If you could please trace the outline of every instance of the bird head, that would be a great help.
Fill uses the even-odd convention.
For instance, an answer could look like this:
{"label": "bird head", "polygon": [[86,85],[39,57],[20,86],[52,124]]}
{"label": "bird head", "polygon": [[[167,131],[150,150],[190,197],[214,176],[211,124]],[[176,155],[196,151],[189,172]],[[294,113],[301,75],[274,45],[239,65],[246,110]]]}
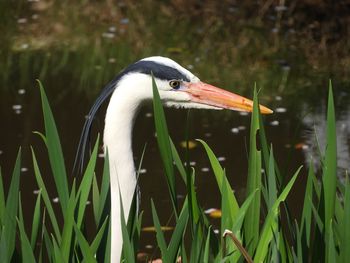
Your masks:
{"label": "bird head", "polygon": [[[92,124],[97,112],[101,106],[111,95],[116,99],[114,103],[110,103],[109,107],[114,107],[121,104],[127,105],[127,112],[134,111],[145,101],[153,99],[152,82],[152,76],[153,74],[163,104],[168,107],[187,108],[226,109],[241,111],[246,111],[251,112],[253,109],[253,101],[233,93],[203,82],[188,70],[169,58],[156,56],[146,58],[138,61],[130,65],[123,70],[109,83],[105,87],[91,108],[84,125],[80,140],[76,157],[74,167],[81,171],[84,165],[84,161],[87,151],[89,136]],[[259,105],[261,113],[266,114],[272,113],[272,110],[264,106]]]}
{"label": "bird head", "polygon": [[[120,82],[124,87],[135,86],[135,95],[140,100],[148,100],[153,98],[152,87],[152,73],[156,82],[160,97],[164,105],[168,107],[185,108],[227,109],[238,111],[246,111],[251,112],[253,108],[253,101],[233,93],[203,82],[188,70],[178,64],[174,61],[168,58],[156,56],[143,59],[127,67],[122,74],[124,75]],[[272,113],[272,110],[259,104],[261,113],[266,114]],[[129,85],[124,82],[130,82]]]}

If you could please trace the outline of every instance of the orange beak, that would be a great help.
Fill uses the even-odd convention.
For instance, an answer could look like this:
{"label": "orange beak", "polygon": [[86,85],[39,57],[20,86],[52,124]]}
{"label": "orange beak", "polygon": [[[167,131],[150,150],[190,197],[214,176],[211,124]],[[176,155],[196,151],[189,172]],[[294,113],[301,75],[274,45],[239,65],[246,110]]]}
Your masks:
{"label": "orange beak", "polygon": [[[183,83],[184,88],[181,90],[187,93],[191,96],[191,101],[198,103],[204,104],[221,108],[239,111],[253,112],[253,101],[236,94],[230,92],[216,87],[202,82],[193,83],[187,82]],[[263,114],[270,114],[274,112],[272,110],[262,105],[259,105],[260,111]]]}

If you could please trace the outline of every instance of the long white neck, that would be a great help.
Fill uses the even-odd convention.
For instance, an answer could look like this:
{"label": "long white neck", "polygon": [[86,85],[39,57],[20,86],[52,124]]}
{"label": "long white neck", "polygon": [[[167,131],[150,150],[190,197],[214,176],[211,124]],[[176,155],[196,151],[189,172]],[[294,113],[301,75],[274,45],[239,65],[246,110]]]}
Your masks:
{"label": "long white neck", "polygon": [[104,145],[108,152],[109,159],[110,173],[111,205],[111,262],[114,263],[120,262],[123,241],[121,229],[120,198],[121,195],[125,219],[127,221],[136,186],[136,176],[132,150],[132,130],[135,117],[142,101],[140,97],[140,91],[137,87],[131,86],[124,82],[117,87],[112,96],[106,113],[104,135]]}

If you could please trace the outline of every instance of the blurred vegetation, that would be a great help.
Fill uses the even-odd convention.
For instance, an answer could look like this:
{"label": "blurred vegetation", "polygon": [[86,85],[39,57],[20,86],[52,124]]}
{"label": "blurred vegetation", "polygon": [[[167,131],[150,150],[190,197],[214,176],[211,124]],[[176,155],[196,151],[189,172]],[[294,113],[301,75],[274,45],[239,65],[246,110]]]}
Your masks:
{"label": "blurred vegetation", "polygon": [[[251,86],[253,80],[263,87],[284,93],[286,86],[294,87],[286,93],[293,93],[302,88],[308,87],[312,91],[327,79],[333,76],[342,81],[349,82],[350,52],[350,4],[346,1],[331,2],[318,0],[298,1],[208,1],[184,0],[160,1],[90,1],[86,0],[64,1],[2,1],[1,50],[1,80],[5,83],[10,79],[18,79],[18,73],[23,85],[34,78],[42,79],[68,75],[77,86],[82,87],[92,96],[121,69],[130,63],[142,57],[153,55],[162,55],[171,57],[201,76],[205,76],[209,82],[221,82],[223,87]],[[318,82],[313,81],[316,74]]]}

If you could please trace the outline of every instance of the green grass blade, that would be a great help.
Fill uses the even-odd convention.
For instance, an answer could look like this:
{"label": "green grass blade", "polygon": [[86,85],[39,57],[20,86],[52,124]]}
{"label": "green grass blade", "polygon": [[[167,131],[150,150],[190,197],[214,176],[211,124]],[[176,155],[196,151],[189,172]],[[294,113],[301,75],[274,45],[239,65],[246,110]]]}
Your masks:
{"label": "green grass blade", "polygon": [[95,173],[93,177],[92,188],[92,200],[94,219],[97,226],[98,226],[99,220],[99,216],[100,194],[97,179],[96,175]]}
{"label": "green grass blade", "polygon": [[[202,140],[198,140],[204,147],[205,149],[215,176],[219,189],[222,195],[223,191],[222,187],[223,185],[223,180],[227,180],[224,171],[221,166],[215,155],[208,145],[203,141]],[[235,197],[232,189],[229,184],[229,183],[224,184],[228,187],[227,191],[227,195],[228,201],[230,208],[230,216],[234,221],[236,217],[239,209],[239,207],[237,201]]]}
{"label": "green grass blade", "polygon": [[56,216],[54,211],[49,197],[48,192],[42,178],[41,173],[39,169],[35,154],[33,148],[31,148],[33,162],[34,172],[38,186],[41,191],[42,197],[49,216],[55,235],[58,242],[61,242],[62,236],[61,238],[61,234],[57,221]]}
{"label": "green grass blade", "polygon": [[20,192],[19,195],[19,205],[18,203],[19,209],[19,218],[16,218],[16,219],[20,234],[21,249],[22,257],[22,262],[27,262],[32,263],[36,262],[33,252],[33,250],[30,243],[27,235],[25,231],[23,215],[23,211],[22,210]]}
{"label": "green grass blade", "polygon": [[42,106],[44,118],[45,130],[45,141],[51,166],[54,179],[63,214],[66,212],[69,195],[69,193],[65,163],[63,155],[60,141],[56,126],[52,112],[46,95],[43,87],[40,81],[38,81],[39,86],[41,95]]}
{"label": "green grass blade", "polygon": [[78,213],[77,220],[77,225],[78,229],[80,229],[85,212],[86,204],[87,203],[92,184],[93,177],[94,175],[97,156],[99,141],[99,135],[96,140],[95,145],[88,164],[85,171],[84,175],[79,187],[77,194],[79,197]]}
{"label": "green grass blade", "polygon": [[260,189],[259,194],[256,195],[251,205],[248,209],[244,225],[244,231],[246,242],[249,245],[248,250],[249,254],[252,254],[258,242],[259,236],[260,212],[260,192],[262,188],[261,185],[261,152],[257,148],[257,141],[256,143],[259,127],[259,114],[257,94],[255,86],[254,91],[254,101],[252,117],[251,121],[250,134],[250,144],[249,157],[248,168],[247,189],[246,196],[248,196],[257,189]]}
{"label": "green grass blade", "polygon": [[256,251],[255,253],[254,262],[263,262],[268,252],[269,245],[278,226],[276,220],[279,214],[279,207],[280,203],[284,201],[289,193],[302,167],[300,167],[295,173],[282,192],[269,211],[266,217],[262,232],[261,233]]}
{"label": "green grass blade", "polygon": [[31,246],[34,251],[36,244],[36,243],[39,227],[41,215],[41,210],[40,212],[41,206],[41,190],[39,190],[34,210],[32,225],[31,238]]}
{"label": "green grass blade", "polygon": [[60,246],[61,254],[66,262],[68,262],[70,257],[71,248],[73,235],[74,215],[77,203],[77,198],[75,190],[75,179],[73,182],[71,194],[67,204],[67,210],[64,217],[64,225],[62,233],[62,240],[60,244],[59,243]]}
{"label": "green grass blade", "polygon": [[348,262],[346,261],[350,259],[350,248],[349,250],[350,244],[350,223],[349,225],[350,219],[350,186],[349,179],[347,178],[345,187],[344,206],[344,210],[342,222],[342,233],[341,237],[340,250],[341,262]]}
{"label": "green grass blade", "polygon": [[177,257],[178,251],[180,247],[183,235],[184,235],[189,216],[189,212],[187,199],[184,204],[174,230],[167,250],[167,262],[175,262],[177,261]]}
{"label": "green grass blade", "polygon": [[269,210],[273,205],[275,202],[277,198],[277,189],[275,169],[275,162],[274,158],[272,144],[271,146],[269,160],[268,179],[268,204],[267,206]]}
{"label": "green grass blade", "polygon": [[53,251],[53,262],[58,263],[62,263],[69,262],[65,260],[55,239],[54,236],[50,236],[52,237]]}
{"label": "green grass blade", "polygon": [[174,161],[175,165],[177,168],[185,184],[187,183],[186,176],[186,171],[180,157],[172,140],[169,137],[172,153],[172,154]]}
{"label": "green grass blade", "polygon": [[161,225],[159,221],[159,218],[157,214],[155,206],[153,200],[151,200],[152,211],[152,215],[154,224],[156,231],[156,235],[157,243],[160,249],[162,256],[163,260],[166,262],[170,262],[172,261],[168,261],[167,252],[167,246],[165,240],[164,235],[161,229]]}
{"label": "green grass blade", "polygon": [[108,217],[107,217],[100,228],[98,232],[95,236],[93,242],[91,244],[91,249],[94,255],[96,253],[101,243],[101,241],[103,237],[105,231],[109,221],[108,222]]}
{"label": "green grass blade", "polygon": [[101,185],[100,197],[99,206],[98,220],[97,225],[100,225],[101,221],[105,219],[107,215],[103,218],[102,217],[103,213],[107,206],[109,207],[110,200],[107,198],[109,193],[110,185],[109,166],[108,152],[107,151],[104,160],[104,164],[102,180]]}
{"label": "green grass blade", "polygon": [[326,139],[327,143],[325,157],[324,169],[323,182],[324,195],[325,221],[326,239],[329,239],[328,235],[330,230],[330,223],[334,215],[334,211],[336,194],[336,188],[337,172],[336,174],[337,166],[337,152],[336,131],[335,116],[333,96],[332,89],[332,85],[330,81],[329,86],[328,104],[327,121],[327,135]]}
{"label": "green grass blade", "polygon": [[123,241],[123,255],[126,261],[124,262],[131,262],[129,263],[135,262],[135,254],[133,244],[130,240],[130,237],[128,233],[127,226],[125,220],[124,210],[123,208],[122,199],[120,195],[121,218],[121,225]]}
{"label": "green grass blade", "polygon": [[310,162],[308,176],[306,187],[304,200],[303,205],[303,209],[301,219],[301,233],[305,233],[306,239],[306,243],[309,248],[310,244],[311,225],[312,213],[312,208],[309,200],[313,200],[313,180],[314,174],[313,161],[311,160]]}
{"label": "green grass blade", "polygon": [[47,230],[44,224],[43,229],[44,244],[46,248],[46,251],[48,255],[49,262],[52,262],[53,260],[53,256],[54,258],[53,252],[54,250],[53,245]]}
{"label": "green grass blade", "polygon": [[339,262],[337,259],[337,254],[334,241],[333,226],[333,221],[331,218],[329,229],[329,239],[325,242],[329,243],[327,244],[327,248],[328,250],[326,254],[327,256],[326,262],[331,263],[335,262]]}
{"label": "green grass blade", "polygon": [[155,125],[157,136],[157,140],[161,156],[163,163],[165,169],[168,186],[171,194],[171,199],[173,203],[175,214],[177,210],[177,205],[175,181],[173,162],[172,151],[170,143],[168,129],[166,123],[165,116],[156,84],[153,75],[152,76],[153,100],[154,115]]}
{"label": "green grass blade", "polygon": [[212,226],[209,226],[209,227],[206,240],[204,251],[203,260],[204,263],[209,263],[210,255],[210,240],[211,230]]}
{"label": "green grass blade", "polygon": [[81,251],[83,255],[83,262],[86,263],[93,263],[97,262],[94,256],[94,254],[87,241],[84,236],[81,232],[77,226],[78,225],[74,223],[74,229],[76,236],[78,242],[81,249]]}
{"label": "green grass blade", "polygon": [[19,149],[16,160],[12,175],[10,186],[7,197],[6,204],[5,215],[4,213],[2,232],[2,238],[5,238],[0,243],[0,250],[3,254],[0,259],[5,259],[4,262],[10,262],[15,249],[16,227],[16,218],[18,209],[18,205],[19,201],[18,198],[20,178],[21,154],[21,149]]}

